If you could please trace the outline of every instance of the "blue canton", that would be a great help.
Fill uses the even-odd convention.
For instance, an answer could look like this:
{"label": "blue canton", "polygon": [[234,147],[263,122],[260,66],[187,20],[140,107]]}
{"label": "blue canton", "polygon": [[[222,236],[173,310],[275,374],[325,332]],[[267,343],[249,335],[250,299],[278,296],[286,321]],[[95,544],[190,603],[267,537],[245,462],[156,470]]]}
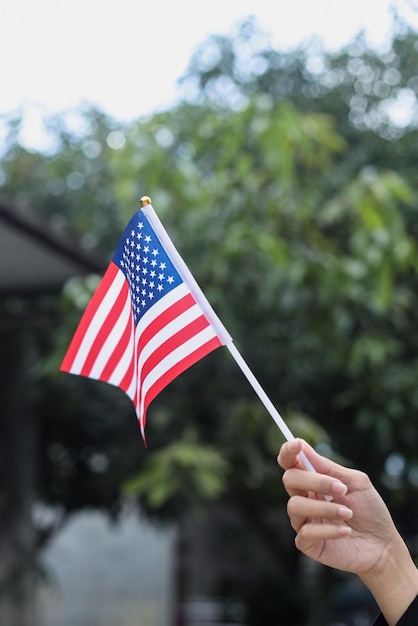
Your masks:
{"label": "blue canton", "polygon": [[157,302],[164,295],[183,282],[177,271],[167,255],[163,246],[154,231],[146,216],[139,210],[131,219],[124,232],[112,261],[117,264],[124,274],[128,282],[131,294],[132,306],[135,324],[139,321],[143,314]]}

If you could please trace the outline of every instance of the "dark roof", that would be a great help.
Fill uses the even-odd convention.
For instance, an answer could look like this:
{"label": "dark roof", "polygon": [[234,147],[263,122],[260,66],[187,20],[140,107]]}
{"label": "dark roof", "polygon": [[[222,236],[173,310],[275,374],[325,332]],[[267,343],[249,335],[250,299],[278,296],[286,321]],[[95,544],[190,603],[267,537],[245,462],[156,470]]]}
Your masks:
{"label": "dark roof", "polygon": [[102,273],[107,265],[107,261],[84,249],[77,243],[67,237],[63,237],[33,218],[29,212],[22,212],[7,201],[0,199],[0,296],[9,295],[19,295],[23,296],[56,291],[60,289],[65,281],[71,277],[91,273]]}

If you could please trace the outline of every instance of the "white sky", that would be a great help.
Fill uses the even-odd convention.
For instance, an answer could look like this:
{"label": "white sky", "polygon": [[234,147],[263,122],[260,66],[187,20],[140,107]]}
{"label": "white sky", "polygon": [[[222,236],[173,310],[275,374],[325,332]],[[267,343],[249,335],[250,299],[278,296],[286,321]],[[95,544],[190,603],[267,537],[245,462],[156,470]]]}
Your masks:
{"label": "white sky", "polygon": [[[174,104],[176,96],[176,81],[184,72],[195,48],[211,34],[229,34],[234,23],[249,15],[254,15],[265,30],[271,34],[273,43],[279,48],[289,48],[316,34],[321,37],[328,48],[339,48],[361,29],[365,29],[369,41],[375,46],[386,42],[391,21],[389,9],[390,0],[148,0],[3,0],[0,28],[0,115],[22,106],[36,115],[69,109],[82,102],[93,102],[117,119],[131,119]],[[418,22],[417,15],[407,8],[411,0],[394,0],[402,13]]]}

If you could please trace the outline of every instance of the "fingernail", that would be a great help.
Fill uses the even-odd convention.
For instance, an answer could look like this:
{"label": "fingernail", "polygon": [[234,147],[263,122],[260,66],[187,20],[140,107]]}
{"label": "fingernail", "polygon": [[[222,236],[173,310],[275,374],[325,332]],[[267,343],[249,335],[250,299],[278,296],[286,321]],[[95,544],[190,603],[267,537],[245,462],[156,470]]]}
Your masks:
{"label": "fingernail", "polygon": [[336,495],[344,495],[347,493],[348,489],[346,485],[339,481],[334,481],[332,484],[331,488],[332,492]]}
{"label": "fingernail", "polygon": [[352,531],[351,527],[341,525],[343,526],[338,526],[338,533],[342,536],[348,536],[350,535]]}
{"label": "fingernail", "polygon": [[352,510],[345,506],[339,506],[338,509],[338,516],[343,519],[349,519],[351,518],[353,514]]}

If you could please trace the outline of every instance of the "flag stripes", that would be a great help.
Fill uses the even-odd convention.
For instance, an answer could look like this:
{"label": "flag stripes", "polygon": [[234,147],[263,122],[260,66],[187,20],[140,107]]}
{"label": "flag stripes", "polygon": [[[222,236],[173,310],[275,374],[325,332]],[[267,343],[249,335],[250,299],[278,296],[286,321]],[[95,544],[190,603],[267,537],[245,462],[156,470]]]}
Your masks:
{"label": "flag stripes", "polygon": [[142,396],[140,405],[137,410],[140,416],[144,416],[140,420],[141,431],[144,438],[144,432],[146,420],[146,410],[153,399],[173,380],[183,372],[201,359],[209,353],[222,345],[218,337],[214,337],[205,343],[176,363],[170,368],[166,370],[165,374],[160,377],[155,377],[153,384],[149,385],[149,381],[142,391]]}
{"label": "flag stripes", "polygon": [[155,216],[152,207],[147,206],[147,216],[141,211],[134,215],[125,230],[117,250],[81,320],[61,365],[62,371],[97,379],[121,388],[133,402],[144,440],[147,408],[156,395],[176,377],[210,352],[231,340],[190,274],[184,270],[184,263],[171,243],[169,256],[159,236],[167,243],[169,239],[159,221],[152,225],[149,217]]}
{"label": "flag stripes", "polygon": [[102,324],[107,319],[115,300],[122,289],[126,290],[126,285],[123,275],[115,264],[111,263],[105,273],[86,309],[62,363],[61,370],[76,374],[80,374],[83,367]]}
{"label": "flag stripes", "polygon": [[[61,370],[103,381],[123,389],[134,403],[143,436],[144,435],[146,410],[156,395],[176,377],[207,354],[221,345],[215,331],[186,287],[183,283],[170,292],[142,317],[135,332],[129,291],[122,272],[115,263],[111,263],[89,304],[62,364]],[[95,332],[97,325],[100,330]]]}
{"label": "flag stripes", "polygon": [[[142,430],[146,426],[144,417],[149,404],[156,395],[176,377],[208,353],[221,345],[215,331],[211,326],[192,296],[188,294],[173,306],[168,308],[151,323],[150,333],[145,332],[138,343],[138,387],[140,391],[135,403]],[[169,295],[181,294],[185,289],[182,284]],[[160,327],[161,331],[155,332],[155,327]],[[185,305],[190,308],[183,311]],[[148,333],[149,337],[144,338]]]}

